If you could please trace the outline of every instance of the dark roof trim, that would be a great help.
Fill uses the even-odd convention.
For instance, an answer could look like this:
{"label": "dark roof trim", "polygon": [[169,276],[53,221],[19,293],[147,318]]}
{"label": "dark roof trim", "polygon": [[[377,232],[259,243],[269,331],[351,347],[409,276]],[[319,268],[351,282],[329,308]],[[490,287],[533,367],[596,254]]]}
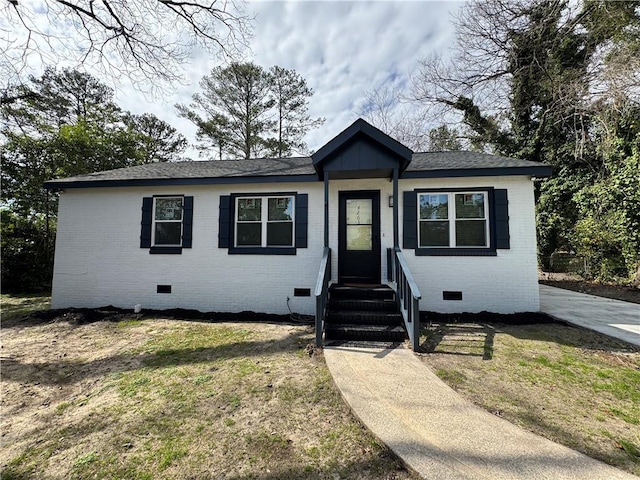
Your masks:
{"label": "dark roof trim", "polygon": [[552,171],[552,167],[547,165],[529,167],[513,167],[491,168],[455,169],[432,170],[420,171],[404,171],[399,179],[426,178],[468,177],[491,176],[506,176],[517,175],[541,177],[547,177],[551,175]]}
{"label": "dark roof trim", "polygon": [[146,179],[114,180],[76,181],[53,181],[45,182],[44,187],[50,190],[56,190],[70,188],[117,187],[160,186],[191,185],[234,184],[279,183],[315,182],[319,181],[318,177],[314,173],[309,175],[292,175],[237,177],[197,178],[168,178]]}
{"label": "dark roof trim", "polygon": [[[281,175],[277,176],[228,177],[208,178],[169,178],[147,179],[111,180],[77,181],[71,181],[57,180],[45,182],[44,187],[50,190],[56,190],[70,188],[128,187],[151,186],[208,185],[235,185],[242,184],[315,182],[320,181],[316,175]],[[549,177],[552,172],[552,166],[541,166],[535,167],[514,167],[492,168],[460,169],[417,171],[404,171],[399,179],[440,178],[463,177],[526,175],[541,177]]]}
{"label": "dark roof trim", "polygon": [[340,148],[361,132],[397,155],[404,159],[407,163],[411,161],[413,153],[412,150],[402,144],[371,125],[361,118],[360,118],[331,140],[312,155],[313,165],[315,166],[322,162]]}

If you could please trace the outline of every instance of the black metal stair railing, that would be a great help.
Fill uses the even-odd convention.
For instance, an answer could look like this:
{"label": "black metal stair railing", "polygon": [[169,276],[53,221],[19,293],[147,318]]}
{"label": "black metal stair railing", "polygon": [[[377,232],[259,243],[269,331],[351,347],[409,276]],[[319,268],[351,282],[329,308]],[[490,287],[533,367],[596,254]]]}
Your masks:
{"label": "black metal stair railing", "polygon": [[392,259],[388,266],[391,270],[391,279],[393,283],[400,309],[410,341],[413,351],[417,350],[420,343],[420,319],[419,302],[421,298],[421,294],[400,248],[396,247],[388,258]]}
{"label": "black metal stair railing", "polygon": [[331,249],[328,247],[324,247],[323,254],[314,293],[316,300],[315,327],[316,346],[320,348],[323,344],[324,323],[325,322],[329,283],[331,278]]}

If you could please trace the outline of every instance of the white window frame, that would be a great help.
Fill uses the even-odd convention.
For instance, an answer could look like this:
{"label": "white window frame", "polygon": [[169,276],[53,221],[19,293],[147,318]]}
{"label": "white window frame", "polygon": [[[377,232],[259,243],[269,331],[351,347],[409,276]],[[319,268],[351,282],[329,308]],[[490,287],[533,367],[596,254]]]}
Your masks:
{"label": "white window frame", "polygon": [[[467,190],[463,191],[429,191],[417,193],[417,218],[418,248],[423,249],[490,249],[490,234],[489,201],[489,192],[485,190]],[[456,245],[456,221],[485,221],[485,245],[469,246],[460,246]],[[427,222],[431,221],[449,221],[449,246],[426,246],[421,244],[421,230],[420,226],[421,222]],[[481,193],[484,197],[484,217],[476,219],[471,218],[467,219],[460,219],[456,218],[455,195],[473,195]],[[448,218],[444,219],[421,219],[420,214],[421,196],[430,196],[433,195],[447,195],[448,199]]]}
{"label": "white window frame", "polygon": [[[291,248],[295,246],[295,209],[296,195],[292,194],[277,194],[273,195],[245,195],[235,197],[235,209],[233,223],[234,221],[234,248]],[[292,227],[291,244],[287,245],[267,245],[267,227],[269,223],[291,223]],[[262,225],[261,232],[261,241],[260,245],[238,245],[238,223],[259,223]],[[291,220],[268,220],[268,200],[274,199],[287,198],[292,200],[292,209]],[[238,218],[240,200],[250,200],[253,199],[261,199],[261,221],[239,221]]]}
{"label": "white window frame", "polygon": [[[153,197],[152,222],[152,246],[159,247],[181,247],[182,245],[184,215],[184,196],[161,196]],[[180,223],[180,242],[176,244],[156,244],[156,223]],[[156,212],[157,200],[172,200],[173,198],[181,201],[181,216],[180,220],[156,220]]]}

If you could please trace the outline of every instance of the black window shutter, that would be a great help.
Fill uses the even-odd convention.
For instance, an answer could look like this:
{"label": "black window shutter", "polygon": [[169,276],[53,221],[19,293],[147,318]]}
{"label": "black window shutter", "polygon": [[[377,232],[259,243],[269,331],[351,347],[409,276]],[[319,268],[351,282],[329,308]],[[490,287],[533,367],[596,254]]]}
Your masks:
{"label": "black window shutter", "polygon": [[194,196],[185,196],[183,202],[183,224],[182,247],[185,248],[192,248],[192,236],[193,214],[193,210]]}
{"label": "black window shutter", "polygon": [[403,191],[403,248],[408,249],[417,249],[417,194],[413,191]]}
{"label": "black window shutter", "polygon": [[308,240],[308,194],[297,194],[295,200],[295,248],[307,248]]}
{"label": "black window shutter", "polygon": [[150,248],[151,246],[152,213],[153,207],[153,197],[143,197],[142,210],[141,231],[140,238],[140,248]]}
{"label": "black window shutter", "polygon": [[218,244],[218,248],[230,248],[230,228],[232,223],[231,212],[231,195],[220,195],[219,214],[219,223]]}
{"label": "black window shutter", "polygon": [[496,245],[494,246],[498,249],[510,249],[509,220],[507,189],[494,189],[494,207],[495,217],[494,217]]}

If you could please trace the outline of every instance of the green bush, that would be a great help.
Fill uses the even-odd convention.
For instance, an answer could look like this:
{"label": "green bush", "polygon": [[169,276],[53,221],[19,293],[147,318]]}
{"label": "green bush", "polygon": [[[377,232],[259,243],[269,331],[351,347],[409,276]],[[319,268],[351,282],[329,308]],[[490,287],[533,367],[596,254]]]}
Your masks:
{"label": "green bush", "polygon": [[571,241],[577,254],[585,256],[591,265],[591,275],[598,280],[607,281],[632,278],[636,274],[640,260],[640,133],[633,142],[615,142],[605,159],[603,172],[596,181],[583,187],[574,195],[573,200],[577,206],[579,219],[572,230]]}
{"label": "green bush", "polygon": [[50,291],[53,268],[53,232],[50,231],[48,236],[43,220],[37,217],[28,219],[19,216],[8,209],[1,209],[1,242],[2,254],[0,258],[2,293],[39,293],[45,291]]}

